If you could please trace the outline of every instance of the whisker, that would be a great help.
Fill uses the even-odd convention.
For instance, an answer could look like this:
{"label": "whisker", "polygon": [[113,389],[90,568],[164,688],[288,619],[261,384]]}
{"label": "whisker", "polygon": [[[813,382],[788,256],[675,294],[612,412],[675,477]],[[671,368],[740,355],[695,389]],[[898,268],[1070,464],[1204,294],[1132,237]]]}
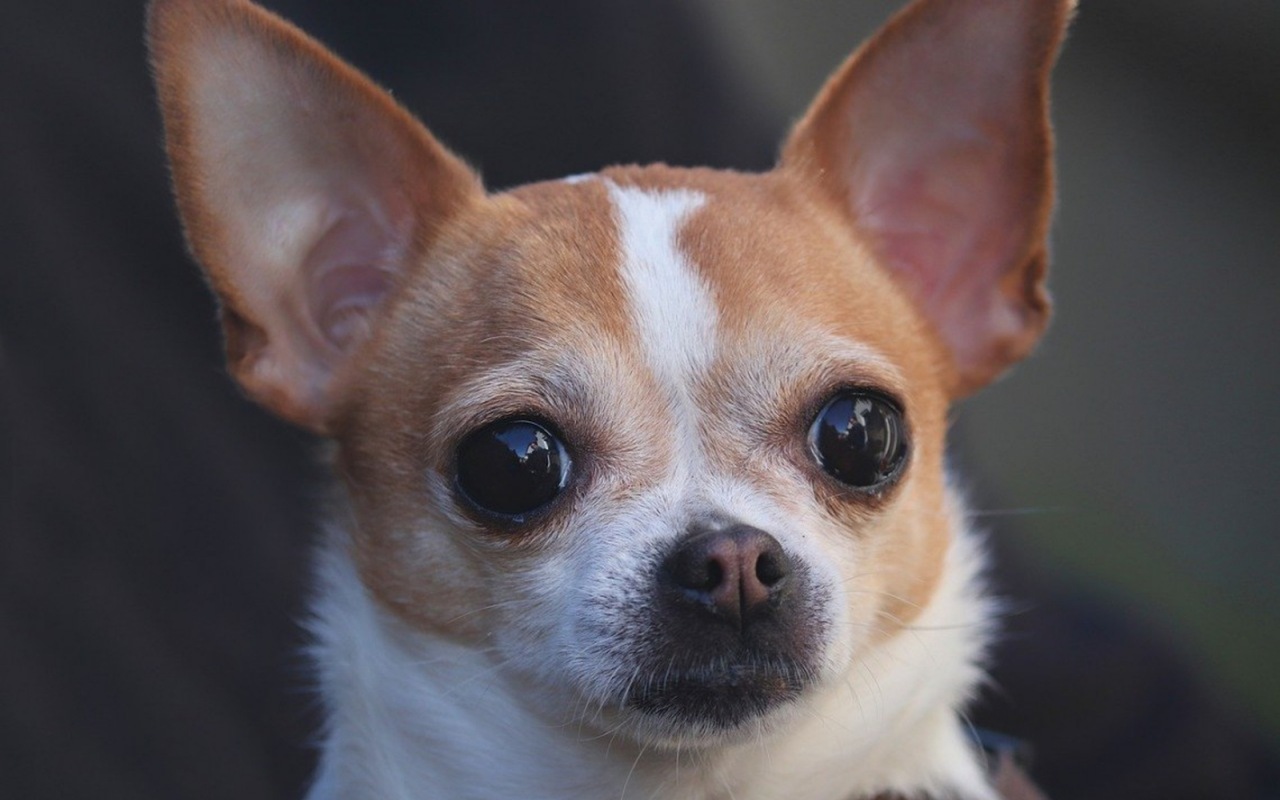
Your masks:
{"label": "whisker", "polygon": [[522,605],[521,601],[515,600],[509,600],[507,601],[502,601],[468,610],[456,616],[445,621],[445,625],[451,625],[472,615],[510,606],[518,606]]}
{"label": "whisker", "polygon": [[619,799],[620,800],[625,800],[626,793],[630,782],[638,765],[646,752],[648,745],[644,744],[635,758],[624,782]]}
{"label": "whisker", "polygon": [[1049,514],[1061,514],[1070,513],[1070,509],[1065,507],[1046,506],[1042,507],[1009,508],[1001,509],[966,510],[963,515],[965,519],[973,519],[999,517],[1026,516]]}

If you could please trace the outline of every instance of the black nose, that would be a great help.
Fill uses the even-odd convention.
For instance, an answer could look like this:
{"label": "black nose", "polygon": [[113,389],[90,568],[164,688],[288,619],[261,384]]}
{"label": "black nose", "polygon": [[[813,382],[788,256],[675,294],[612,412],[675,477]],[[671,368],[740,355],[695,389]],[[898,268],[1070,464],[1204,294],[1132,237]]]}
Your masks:
{"label": "black nose", "polygon": [[779,601],[791,566],[778,541],[766,532],[749,526],[738,525],[722,529],[694,531],[687,536],[663,563],[662,575],[668,589],[697,604],[709,613],[741,626]]}

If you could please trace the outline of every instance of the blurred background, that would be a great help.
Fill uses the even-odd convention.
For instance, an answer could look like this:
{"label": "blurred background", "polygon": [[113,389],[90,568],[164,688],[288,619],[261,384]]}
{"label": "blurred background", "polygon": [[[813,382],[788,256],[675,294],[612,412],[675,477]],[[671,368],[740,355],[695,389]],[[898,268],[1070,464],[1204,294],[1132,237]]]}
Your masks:
{"label": "blurred background", "polygon": [[[1280,412],[1280,4],[1270,0],[1085,0],[1054,80],[1061,185],[1051,281],[1058,317],[1040,351],[1001,383],[956,409],[955,451],[998,559],[995,581],[1012,601],[995,681],[974,717],[1035,744],[1037,776],[1055,798],[1280,798],[1275,756],[1280,749]],[[272,420],[239,397],[223,371],[213,304],[183,248],[169,196],[142,41],[141,3],[51,0],[0,6],[0,648],[0,794],[24,798],[291,798],[304,788],[317,716],[299,655],[313,506],[321,486],[310,439]],[[900,4],[881,0],[564,0],[560,2],[280,0],[270,4],[371,74],[484,173],[491,189],[591,170],[608,163],[657,161],[762,170],[827,73]]]}

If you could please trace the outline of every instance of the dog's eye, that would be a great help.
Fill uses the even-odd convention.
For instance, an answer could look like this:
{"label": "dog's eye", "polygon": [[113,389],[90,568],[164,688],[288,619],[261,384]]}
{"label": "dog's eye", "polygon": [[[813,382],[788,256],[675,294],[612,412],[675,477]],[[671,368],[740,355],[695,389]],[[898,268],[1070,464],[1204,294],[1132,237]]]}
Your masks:
{"label": "dog's eye", "polygon": [[896,475],[907,454],[905,428],[900,411],[887,400],[873,393],[850,390],[841,392],[828,402],[817,415],[810,429],[809,440],[811,451],[818,464],[830,475],[848,486],[860,489],[873,489]]}
{"label": "dog's eye", "polygon": [[547,504],[561,492],[567,481],[570,462],[563,445],[555,434],[539,423],[524,419],[510,419],[492,423],[469,434],[459,445],[456,455],[456,482],[463,494],[478,507],[492,513],[517,518]]}

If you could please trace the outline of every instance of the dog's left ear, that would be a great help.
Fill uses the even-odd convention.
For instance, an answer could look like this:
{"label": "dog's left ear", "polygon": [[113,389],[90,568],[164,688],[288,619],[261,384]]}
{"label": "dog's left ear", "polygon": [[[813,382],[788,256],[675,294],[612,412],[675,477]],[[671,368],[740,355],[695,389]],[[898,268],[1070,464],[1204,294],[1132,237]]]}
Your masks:
{"label": "dog's left ear", "polygon": [[862,239],[908,291],[948,348],[954,369],[950,389],[957,398],[981,387],[1030,351],[1048,323],[1050,307],[1044,284],[1047,259],[1046,238],[1053,198],[1052,142],[1048,111],[1048,79],[1075,0],[919,0],[899,14],[833,76],[793,132],[783,151],[781,169],[796,171],[845,214]]}

